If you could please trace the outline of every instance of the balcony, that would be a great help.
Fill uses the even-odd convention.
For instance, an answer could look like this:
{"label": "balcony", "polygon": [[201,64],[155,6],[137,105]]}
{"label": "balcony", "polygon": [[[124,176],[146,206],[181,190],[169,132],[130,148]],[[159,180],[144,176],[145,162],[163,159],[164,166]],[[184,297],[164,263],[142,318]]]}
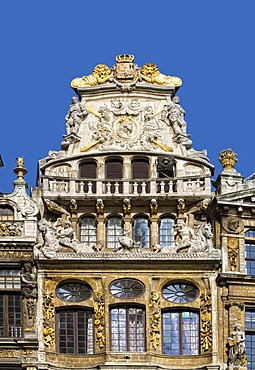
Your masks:
{"label": "balcony", "polygon": [[211,180],[209,176],[198,177],[190,176],[183,178],[176,178],[136,180],[115,180],[93,179],[74,179],[59,177],[43,177],[43,196],[62,196],[75,197],[79,196],[98,197],[103,197],[118,196],[129,197],[144,196],[157,197],[176,196],[180,197],[196,195],[199,196],[211,196]]}

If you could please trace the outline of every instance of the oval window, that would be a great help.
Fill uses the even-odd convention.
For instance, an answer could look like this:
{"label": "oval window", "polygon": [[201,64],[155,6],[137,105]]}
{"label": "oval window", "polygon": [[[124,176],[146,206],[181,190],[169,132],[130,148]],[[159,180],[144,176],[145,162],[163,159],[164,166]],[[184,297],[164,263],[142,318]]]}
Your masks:
{"label": "oval window", "polygon": [[68,282],[70,283],[65,283],[59,286],[56,291],[58,298],[65,302],[81,302],[86,300],[91,297],[92,293],[92,289],[86,284],[81,282]]}
{"label": "oval window", "polygon": [[175,303],[186,303],[190,302],[194,300],[198,297],[199,291],[196,287],[190,284],[183,282],[177,282],[172,284],[168,285],[163,288],[162,293],[163,297],[168,301]]}
{"label": "oval window", "polygon": [[144,293],[145,289],[144,284],[136,279],[126,278],[127,279],[122,279],[116,280],[112,282],[109,289],[110,289],[110,293],[117,298],[128,299],[132,298],[136,298],[140,296]]}

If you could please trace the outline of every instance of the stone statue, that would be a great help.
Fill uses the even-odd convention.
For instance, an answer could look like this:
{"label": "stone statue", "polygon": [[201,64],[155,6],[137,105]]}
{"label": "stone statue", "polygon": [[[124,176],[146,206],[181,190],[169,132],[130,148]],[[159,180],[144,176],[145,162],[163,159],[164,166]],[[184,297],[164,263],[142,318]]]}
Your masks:
{"label": "stone statue", "polygon": [[78,207],[77,203],[75,199],[71,199],[70,202],[70,210],[72,214],[77,214],[78,208]]}
{"label": "stone statue", "polygon": [[98,199],[97,199],[96,203],[96,207],[97,215],[103,215],[104,213],[104,203],[102,199],[100,198]]}
{"label": "stone statue", "polygon": [[130,231],[128,230],[124,230],[123,232],[123,236],[121,237],[119,237],[119,242],[121,246],[118,248],[118,252],[119,250],[124,251],[131,251],[136,248],[139,247],[140,243],[141,242],[136,242],[132,239],[129,237]]}
{"label": "stone statue", "polygon": [[88,114],[88,113],[85,107],[82,103],[78,101],[77,96],[76,98],[75,96],[71,98],[72,103],[71,104],[68,112],[65,118],[66,122],[66,126],[67,134],[76,133],[78,133],[80,125],[85,118]]}
{"label": "stone statue", "polygon": [[228,340],[228,348],[229,346],[228,355],[228,359],[229,369],[231,369],[235,366],[246,366],[247,361],[245,352],[245,333],[241,330],[241,326],[239,322],[235,326],[233,333],[232,331]]}
{"label": "stone statue", "polygon": [[176,244],[179,250],[191,246],[191,239],[194,234],[194,230],[186,225],[184,220],[180,219],[179,218],[173,228],[172,234],[175,236]]}
{"label": "stone statue", "polygon": [[29,262],[25,262],[22,269],[21,276],[22,287],[21,292],[26,298],[36,298],[37,296],[37,289],[36,272],[36,268]]}

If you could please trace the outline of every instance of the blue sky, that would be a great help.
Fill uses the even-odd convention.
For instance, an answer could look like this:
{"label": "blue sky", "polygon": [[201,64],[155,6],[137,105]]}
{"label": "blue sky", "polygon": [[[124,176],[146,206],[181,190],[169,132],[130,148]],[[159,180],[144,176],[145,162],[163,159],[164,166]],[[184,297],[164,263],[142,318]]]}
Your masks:
{"label": "blue sky", "polygon": [[112,66],[115,62],[115,55],[123,53],[134,53],[136,63],[140,66],[147,62],[154,62],[164,74],[180,76],[184,83],[178,93],[183,107],[186,111],[187,131],[191,136],[194,148],[198,150],[207,149],[210,160],[215,166],[215,178],[221,170],[221,165],[218,160],[220,150],[231,148],[238,154],[238,162],[236,168],[245,178],[255,171],[255,165],[253,160],[255,125],[254,111],[255,59],[254,47],[255,27],[254,17],[255,11],[255,0],[124,0],[0,0],[0,29],[1,47],[0,72],[1,84],[0,95],[1,143],[0,152],[5,165],[0,171],[0,191],[5,193],[12,191],[15,177],[13,170],[16,164],[16,157],[23,156],[28,173],[26,177],[29,188],[36,185],[37,161],[47,155],[49,150],[60,150],[60,144],[65,133],[65,117],[74,93],[70,86],[70,81],[75,77],[90,74],[96,64],[102,63]]}

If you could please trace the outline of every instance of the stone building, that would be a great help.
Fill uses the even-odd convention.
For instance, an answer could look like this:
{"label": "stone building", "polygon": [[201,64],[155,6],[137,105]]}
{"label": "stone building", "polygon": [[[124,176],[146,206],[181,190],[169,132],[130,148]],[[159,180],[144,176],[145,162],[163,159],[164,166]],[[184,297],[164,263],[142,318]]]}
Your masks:
{"label": "stone building", "polygon": [[66,129],[60,152],[50,151],[47,157],[39,161],[39,171],[37,187],[33,189],[31,198],[26,194],[25,169],[22,157],[18,158],[13,192],[0,197],[0,369],[53,370],[125,370],[182,370],[255,369],[255,364],[255,239],[255,206],[254,175],[245,180],[235,169],[236,155],[230,148],[219,153],[223,170],[212,184],[214,168],[207,157],[206,151],[194,149],[186,127],[185,112],[176,94],[182,83],[179,77],[163,75],[154,64],[148,63],[141,67],[136,66],[133,55],[118,55],[114,67],[99,64],[90,75],[76,78],[70,83],[76,94],[65,117]]}

